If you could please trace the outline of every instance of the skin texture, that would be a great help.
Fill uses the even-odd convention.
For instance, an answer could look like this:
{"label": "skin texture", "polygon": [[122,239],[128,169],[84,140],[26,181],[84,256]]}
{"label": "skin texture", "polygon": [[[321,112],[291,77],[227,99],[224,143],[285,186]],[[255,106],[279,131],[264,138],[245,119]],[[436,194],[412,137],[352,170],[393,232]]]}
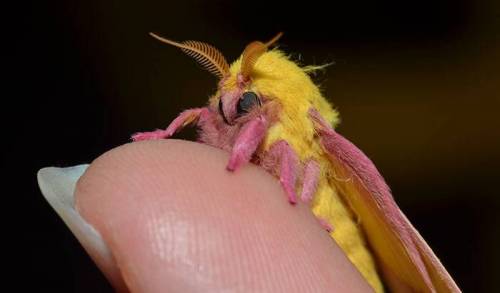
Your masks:
{"label": "skin texture", "polygon": [[[76,205],[82,216],[99,231],[111,250],[127,288],[133,292],[358,292],[370,292],[370,287],[348,260],[344,254],[317,222],[306,204],[291,205],[283,200],[284,192],[276,179],[260,168],[250,164],[243,165],[235,174],[225,170],[228,153],[202,144],[173,140],[157,140],[128,144],[108,152],[94,161],[77,184]],[[124,284],[115,280],[115,288],[124,288]]]}

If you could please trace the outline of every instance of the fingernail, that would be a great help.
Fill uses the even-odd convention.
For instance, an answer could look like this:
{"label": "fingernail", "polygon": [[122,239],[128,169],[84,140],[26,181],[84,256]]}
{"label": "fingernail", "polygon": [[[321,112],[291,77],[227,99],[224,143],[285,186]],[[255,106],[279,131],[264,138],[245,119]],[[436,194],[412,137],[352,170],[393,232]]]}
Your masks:
{"label": "fingernail", "polygon": [[87,252],[97,264],[115,287],[121,287],[123,283],[121,275],[112,254],[110,250],[97,230],[82,218],[75,208],[74,194],[76,183],[88,167],[88,164],[64,168],[49,167],[39,170],[37,177],[39,186],[45,198],[79,241]]}

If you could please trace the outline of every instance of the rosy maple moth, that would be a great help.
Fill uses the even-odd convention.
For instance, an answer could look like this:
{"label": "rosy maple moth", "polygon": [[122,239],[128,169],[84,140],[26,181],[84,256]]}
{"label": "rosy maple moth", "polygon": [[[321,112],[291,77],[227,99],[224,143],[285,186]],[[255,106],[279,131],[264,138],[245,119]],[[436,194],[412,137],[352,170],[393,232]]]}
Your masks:
{"label": "rosy maple moth", "polygon": [[429,247],[398,207],[392,196],[389,188],[370,159],[354,145],[334,130],[339,116],[308,75],[311,68],[300,67],[279,50],[270,48],[281,36],[281,32],[267,43],[255,41],[246,46],[240,58],[230,65],[219,51],[210,45],[195,41],[176,42],[151,34],[162,42],[178,47],[219,78],[217,90],[210,98],[207,106],[187,110],[181,113],[166,129],[133,134],[133,141],[167,138],[189,124],[194,124],[200,129],[198,141],[228,151],[231,155],[226,170],[235,171],[245,163],[252,162],[259,165],[278,178],[290,203],[295,204],[300,200],[310,205],[312,211],[332,237],[344,251],[350,260],[376,292],[383,292],[384,288],[392,291],[429,292],[460,292],[458,287]]}

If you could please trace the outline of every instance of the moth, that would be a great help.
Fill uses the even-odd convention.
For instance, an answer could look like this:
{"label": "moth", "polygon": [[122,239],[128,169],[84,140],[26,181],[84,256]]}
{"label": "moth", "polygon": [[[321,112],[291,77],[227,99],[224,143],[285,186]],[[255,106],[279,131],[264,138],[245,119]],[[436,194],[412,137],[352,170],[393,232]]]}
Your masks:
{"label": "moth", "polygon": [[230,152],[227,170],[233,172],[243,165],[250,162],[257,164],[278,178],[290,203],[295,204],[300,200],[310,205],[312,211],[367,281],[376,292],[390,291],[427,292],[460,292],[458,287],[433,252],[396,204],[389,188],[371,160],[353,144],[335,131],[334,127],[339,123],[338,114],[310,78],[309,73],[318,67],[301,67],[276,48],[270,49],[283,34],[280,33],[267,42],[255,41],[247,45],[240,57],[230,65],[219,51],[211,45],[196,41],[176,42],[151,33],[154,38],[179,48],[219,79],[217,91],[210,97],[207,106],[183,111],[165,130],[137,133],[132,136],[133,141],[168,138],[187,125],[193,124],[199,128],[199,141]]}

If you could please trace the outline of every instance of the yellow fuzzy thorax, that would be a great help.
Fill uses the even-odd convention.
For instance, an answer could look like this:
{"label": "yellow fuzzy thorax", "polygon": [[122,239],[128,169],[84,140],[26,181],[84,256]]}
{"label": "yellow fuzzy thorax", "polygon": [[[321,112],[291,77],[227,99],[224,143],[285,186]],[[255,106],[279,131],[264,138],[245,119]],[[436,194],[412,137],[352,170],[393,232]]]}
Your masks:
{"label": "yellow fuzzy thorax", "polygon": [[[373,258],[366,246],[362,232],[351,211],[344,203],[347,199],[341,199],[335,187],[335,176],[332,172],[333,168],[317,139],[313,125],[308,115],[308,110],[313,106],[333,126],[337,125],[339,121],[338,114],[322,95],[317,85],[314,84],[308,74],[312,67],[302,68],[292,61],[282,52],[276,49],[264,53],[257,61],[254,67],[250,89],[269,99],[278,101],[281,107],[277,122],[270,127],[261,150],[266,151],[275,142],[282,139],[288,142],[297,154],[301,162],[311,159],[315,160],[320,164],[321,172],[319,183],[311,207],[314,214],[325,220],[333,226],[333,230],[330,234],[376,292],[383,292],[383,288],[375,267]],[[240,70],[241,62],[241,57],[230,66],[231,76],[225,81],[224,88],[230,90],[237,86],[236,77]]]}
{"label": "yellow fuzzy thorax", "polygon": [[[290,61],[284,53],[278,50],[273,50],[265,53],[258,59],[254,67],[251,86],[257,92],[266,97],[279,100],[282,109],[280,117],[280,123],[275,124],[269,131],[264,144],[265,150],[275,141],[279,139],[285,139],[297,152],[300,158],[304,159],[303,155],[307,154],[310,150],[310,145],[314,132],[314,128],[308,116],[308,110],[312,107],[316,108],[328,122],[335,126],[338,122],[338,114],[323,97],[319,89],[311,80],[306,72],[294,62]],[[236,77],[241,65],[241,59],[239,59],[230,66],[231,76],[225,86],[232,87],[236,86]]]}

